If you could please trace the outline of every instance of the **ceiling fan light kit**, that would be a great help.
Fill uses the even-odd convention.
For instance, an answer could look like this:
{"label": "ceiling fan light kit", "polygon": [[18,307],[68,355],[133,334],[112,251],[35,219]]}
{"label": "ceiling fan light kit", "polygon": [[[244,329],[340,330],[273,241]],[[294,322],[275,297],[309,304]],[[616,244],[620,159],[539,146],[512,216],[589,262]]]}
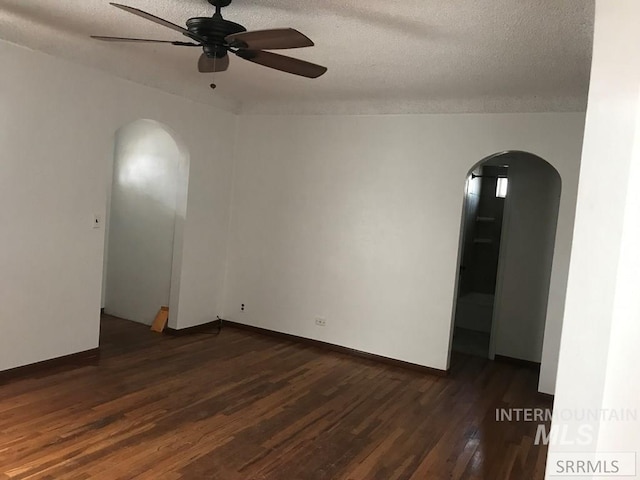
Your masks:
{"label": "ceiling fan light kit", "polygon": [[[133,7],[111,2],[112,6],[178,32],[189,38],[190,41],[176,41],[100,36],[91,36],[95,39],[108,42],[158,43],[184,47],[201,47],[203,51],[198,61],[198,70],[202,73],[210,73],[226,71],[229,67],[229,53],[248,61],[284,72],[309,78],[316,78],[328,71],[325,67],[298,59],[266,51],[275,50],[310,47],[315,44],[306,36],[293,28],[285,28],[250,31],[240,24],[222,18],[221,9],[231,4],[231,0],[208,0],[216,9],[213,17],[195,17],[187,20],[185,28],[146,12]],[[211,88],[215,88],[215,84],[211,84]]]}

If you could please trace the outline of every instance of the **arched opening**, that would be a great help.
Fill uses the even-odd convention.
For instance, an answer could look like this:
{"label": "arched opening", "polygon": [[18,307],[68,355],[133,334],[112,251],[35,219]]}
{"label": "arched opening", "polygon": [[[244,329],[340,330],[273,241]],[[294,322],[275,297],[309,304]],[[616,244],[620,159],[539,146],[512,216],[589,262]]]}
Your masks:
{"label": "arched opening", "polygon": [[169,307],[170,314],[169,325],[175,324],[176,318],[181,260],[182,231],[186,210],[186,199],[188,179],[188,155],[186,150],[167,127],[153,120],[141,119],[119,129],[115,136],[112,184],[108,196],[103,287],[103,306],[106,314],[150,325],[161,307]]}
{"label": "arched opening", "polygon": [[459,255],[459,269],[453,313],[453,332],[450,350],[492,358],[501,357],[540,364],[541,360],[561,189],[561,179],[556,169],[540,157],[526,152],[508,151],[483,159],[471,169],[466,178]]}

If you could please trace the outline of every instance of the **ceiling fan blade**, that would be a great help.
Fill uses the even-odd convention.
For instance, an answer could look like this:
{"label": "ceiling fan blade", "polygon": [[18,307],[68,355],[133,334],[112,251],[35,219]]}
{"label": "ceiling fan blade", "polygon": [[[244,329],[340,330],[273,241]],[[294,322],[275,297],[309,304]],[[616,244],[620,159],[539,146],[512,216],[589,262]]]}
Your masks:
{"label": "ceiling fan blade", "polygon": [[322,75],[327,71],[326,67],[318,65],[294,58],[259,50],[240,50],[234,53],[240,57],[246,60],[271,68],[285,72],[310,78],[316,78]]}
{"label": "ceiling fan blade", "polygon": [[110,2],[111,5],[122,10],[171,29],[181,33],[203,44],[205,40],[186,29],[154,15],[136,8],[116,3]]}
{"label": "ceiling fan blade", "polygon": [[170,44],[180,46],[191,46],[200,47],[201,45],[194,43],[186,42],[172,41],[149,39],[128,38],[122,37],[97,36],[92,35],[91,38],[102,41],[109,42],[123,42],[146,43],[159,43]]}
{"label": "ceiling fan blade", "polygon": [[228,54],[221,58],[212,58],[203,53],[200,57],[198,63],[198,68],[199,72],[204,73],[209,73],[227,71],[230,62]]}
{"label": "ceiling fan blade", "polygon": [[226,36],[225,41],[232,46],[238,48],[257,50],[288,49],[293,48],[309,47],[314,45],[313,41],[297,30],[290,28],[283,28],[281,29],[275,29],[243,32]]}

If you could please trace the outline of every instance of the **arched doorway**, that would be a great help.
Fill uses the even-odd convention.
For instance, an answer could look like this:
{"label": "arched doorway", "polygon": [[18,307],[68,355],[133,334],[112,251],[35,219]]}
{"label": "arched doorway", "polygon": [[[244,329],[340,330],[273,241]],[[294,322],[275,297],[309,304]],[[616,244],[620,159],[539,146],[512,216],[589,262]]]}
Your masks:
{"label": "arched doorway", "polygon": [[185,214],[188,177],[188,156],[185,149],[169,128],[153,120],[141,119],[125,126],[116,131],[112,183],[108,200],[105,251],[105,270],[103,284],[103,306],[106,314],[150,325],[161,306],[171,306],[170,312],[177,310],[179,276],[181,259],[182,227]]}
{"label": "arched doorway", "polygon": [[535,363],[541,362],[548,299],[561,189],[560,176],[554,167],[540,157],[526,152],[508,151],[485,158],[470,170],[466,179],[464,208],[459,255],[459,270],[454,307],[454,327],[451,350],[493,358],[497,356]]}

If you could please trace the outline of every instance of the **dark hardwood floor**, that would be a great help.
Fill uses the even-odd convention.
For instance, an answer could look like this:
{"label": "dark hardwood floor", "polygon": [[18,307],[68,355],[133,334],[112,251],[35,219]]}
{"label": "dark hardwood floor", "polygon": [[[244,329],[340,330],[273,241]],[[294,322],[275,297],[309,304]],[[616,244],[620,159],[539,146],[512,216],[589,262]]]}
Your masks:
{"label": "dark hardwood floor", "polygon": [[495,421],[495,408],[551,407],[550,401],[536,394],[537,371],[456,354],[449,377],[438,377],[228,327],[218,336],[202,334],[173,338],[152,333],[144,326],[105,316],[102,323],[101,358],[98,365],[75,368],[68,367],[0,385],[0,479],[215,479],[228,480],[271,479],[275,480],[356,479],[451,479],[522,480],[543,478],[546,448],[532,445],[537,426],[533,423]]}

